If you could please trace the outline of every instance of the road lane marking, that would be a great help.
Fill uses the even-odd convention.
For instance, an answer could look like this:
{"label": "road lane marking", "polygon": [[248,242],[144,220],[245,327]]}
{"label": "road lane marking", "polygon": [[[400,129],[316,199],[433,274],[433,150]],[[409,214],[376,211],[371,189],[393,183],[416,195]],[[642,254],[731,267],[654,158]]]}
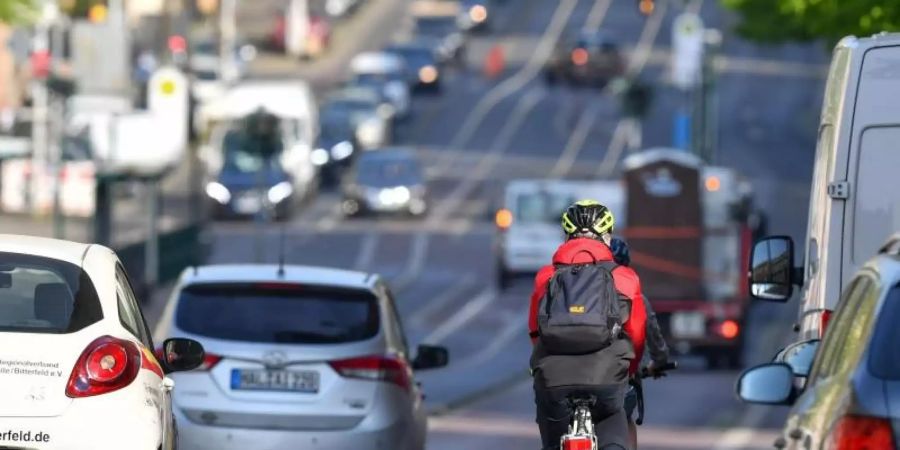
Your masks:
{"label": "road lane marking", "polygon": [[353,265],[354,270],[361,271],[367,271],[372,264],[380,237],[380,233],[376,233],[375,231],[370,231],[364,235],[355,261]]}
{"label": "road lane marking", "polygon": [[423,339],[422,342],[434,345],[440,344],[450,336],[463,328],[470,320],[478,315],[496,299],[497,293],[493,286],[489,286],[480,293],[469,300],[466,304]]}
{"label": "road lane marking", "polygon": [[615,128],[606,153],[597,170],[597,176],[600,178],[607,178],[612,176],[625,147],[627,140],[625,135],[627,131],[626,121],[620,119]]}
{"label": "road lane marking", "polygon": [[590,11],[586,20],[583,30],[589,32],[599,31],[598,30],[604,19],[612,3],[612,0],[595,0],[594,5]]}
{"label": "road lane marking", "polygon": [[600,111],[600,102],[591,102],[581,115],[574,130],[567,141],[566,145],[564,149],[550,173],[550,178],[558,178],[566,174],[570,171],[576,160],[578,155],[583,148],[587,138],[591,131]]}
{"label": "road lane marking", "polygon": [[504,151],[514,137],[516,133],[533,109],[546,94],[545,89],[533,88],[526,93],[518,102],[514,111],[494,139],[488,151],[475,168],[460,182],[456,186],[450,194],[440,202],[428,219],[428,223],[438,223],[448,218],[449,215],[457,210],[461,204],[490,173],[494,167],[500,160]]}
{"label": "road lane marking", "polygon": [[519,313],[510,313],[505,321],[505,324],[491,340],[491,344],[459,361],[454,364],[455,368],[483,367],[484,364],[490,361],[503,352],[509,350],[513,341],[526,339],[526,327],[528,315],[527,309],[522,307]]}
{"label": "road lane marking", "polygon": [[401,292],[408,288],[419,276],[422,271],[425,267],[427,254],[430,238],[430,234],[423,232],[417,232],[414,236],[411,243],[409,257],[405,268],[398,277],[394,279],[392,283],[395,293]]}
{"label": "road lane marking", "polygon": [[[577,0],[561,0],[555,10],[550,22],[531,57],[525,65],[512,76],[504,80],[485,94],[475,106],[451,141],[449,148],[456,149],[464,147],[469,141],[484,121],[485,117],[503,100],[515,92],[521,90],[524,86],[535,78],[551,54],[577,4]],[[437,165],[441,169],[453,163],[449,157],[444,159]]]}
{"label": "road lane marking", "polygon": [[428,304],[413,313],[409,318],[409,324],[414,327],[420,327],[425,326],[425,322],[429,316],[435,314],[455,300],[465,291],[475,285],[475,275],[468,273],[461,278],[455,281],[436,297],[430,300]]}

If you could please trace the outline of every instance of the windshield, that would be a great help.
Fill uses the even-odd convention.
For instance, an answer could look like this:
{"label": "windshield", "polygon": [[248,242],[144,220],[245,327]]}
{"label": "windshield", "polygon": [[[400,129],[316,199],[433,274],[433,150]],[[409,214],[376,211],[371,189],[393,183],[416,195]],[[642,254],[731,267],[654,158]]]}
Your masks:
{"label": "windshield", "polygon": [[278,155],[281,151],[281,140],[276,140],[271,142],[251,137],[240,130],[231,130],[226,133],[223,141],[224,161],[224,171],[244,173],[256,173],[262,170],[279,171]]}
{"label": "windshield", "polygon": [[526,223],[558,223],[563,212],[566,208],[577,200],[574,196],[548,192],[538,192],[536,193],[519,194],[516,198],[515,203],[515,214],[517,222]]}
{"label": "windshield", "polygon": [[357,125],[362,121],[374,114],[377,106],[370,102],[359,100],[341,100],[328,103],[322,113],[321,120],[324,134],[326,128],[331,127],[341,127],[348,128]]}
{"label": "windshield", "polygon": [[455,20],[446,18],[420,18],[417,22],[416,29],[420,34],[430,36],[439,36],[451,34],[457,31]]}
{"label": "windshield", "polygon": [[384,84],[394,81],[403,81],[401,73],[388,73],[382,74],[364,73],[356,76],[355,82],[360,86],[382,88]]}
{"label": "windshield", "polygon": [[359,161],[357,178],[358,182],[364,185],[379,187],[386,186],[409,185],[421,184],[422,178],[419,166],[416,161],[411,159],[389,158],[368,159],[364,158]]}
{"label": "windshield", "polygon": [[400,47],[392,49],[392,52],[403,58],[406,62],[408,67],[416,68],[435,63],[434,62],[434,57],[430,50],[426,48],[412,47]]}
{"label": "windshield", "polygon": [[103,319],[103,314],[97,293],[89,277],[78,266],[58,260],[14,253],[1,252],[0,257],[0,332],[65,333],[75,332]]}
{"label": "windshield", "polygon": [[192,285],[181,292],[176,313],[176,326],[183,331],[212,338],[247,342],[309,344],[333,344],[360,341],[374,337],[379,331],[379,316],[377,298],[369,291],[293,285],[240,284]]}

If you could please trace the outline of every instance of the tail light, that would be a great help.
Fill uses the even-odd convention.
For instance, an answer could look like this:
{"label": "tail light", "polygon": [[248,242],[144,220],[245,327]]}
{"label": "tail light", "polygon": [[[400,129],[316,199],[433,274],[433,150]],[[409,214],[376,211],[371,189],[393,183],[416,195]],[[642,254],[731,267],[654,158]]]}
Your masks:
{"label": "tail light", "polygon": [[577,48],[571,52],[571,58],[574,65],[580,66],[584,65],[588,62],[589,54],[587,50],[583,48]]}
{"label": "tail light", "polygon": [[820,323],[819,332],[820,338],[824,338],[825,333],[833,313],[833,311],[829,310],[824,310],[821,314],[820,319]]}
{"label": "tail light", "polygon": [[201,371],[208,371],[214,368],[223,358],[223,357],[215,354],[207,353],[204,356],[203,362],[201,364],[196,370]]}
{"label": "tail light", "polygon": [[108,336],[104,336],[92,342],[82,353],[75,364],[66,387],[66,396],[73,398],[79,398],[99,395],[115,391],[127,386],[134,381],[141,367],[141,352],[136,344],[132,342]]}
{"label": "tail light", "polygon": [[737,338],[740,332],[740,326],[736,321],[732,320],[724,320],[718,327],[718,333],[723,337],[727,339],[733,339]]}
{"label": "tail light", "polygon": [[382,356],[367,356],[363,357],[334,361],[330,363],[331,367],[343,377],[369,380],[384,381],[392,383],[405,389],[411,388],[411,380],[412,376],[410,367],[405,361],[397,358]]}
{"label": "tail light", "polygon": [[895,450],[891,422],[887,419],[849,415],[840,419],[834,427],[824,446],[825,450]]}
{"label": "tail light", "polygon": [[562,446],[562,450],[594,450],[592,438],[585,436],[576,436],[574,437],[567,437],[563,439]]}

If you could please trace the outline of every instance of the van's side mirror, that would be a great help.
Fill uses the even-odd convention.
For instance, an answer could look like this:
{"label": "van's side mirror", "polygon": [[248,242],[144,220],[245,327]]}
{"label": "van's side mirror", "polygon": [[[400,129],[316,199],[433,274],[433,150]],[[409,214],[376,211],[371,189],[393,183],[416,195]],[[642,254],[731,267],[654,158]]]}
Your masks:
{"label": "van's side mirror", "polygon": [[736,388],[738,397],[745,402],[758,404],[781,405],[788,405],[792,403],[796,394],[794,387],[794,375],[791,367],[783,363],[774,363],[754,367],[746,371],[739,377]]}
{"label": "van's side mirror", "polygon": [[443,347],[436,346],[420,345],[418,349],[417,354],[413,362],[413,369],[418,370],[434,369],[444,367],[449,363],[449,353],[447,349]]}
{"label": "van's side mirror", "polygon": [[794,267],[794,245],[791,237],[781,236],[774,236],[765,238],[756,243],[751,256],[749,278],[750,294],[756,299],[779,302],[785,302],[790,299],[793,292],[793,285],[801,283]]}

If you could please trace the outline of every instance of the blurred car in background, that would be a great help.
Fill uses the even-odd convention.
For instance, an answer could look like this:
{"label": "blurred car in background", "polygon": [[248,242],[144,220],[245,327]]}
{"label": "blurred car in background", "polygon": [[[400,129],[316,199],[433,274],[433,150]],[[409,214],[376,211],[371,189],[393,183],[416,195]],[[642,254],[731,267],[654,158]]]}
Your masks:
{"label": "blurred car in background", "polygon": [[485,31],[489,30],[493,14],[493,2],[490,0],[460,0],[460,9],[457,18],[457,23],[458,27],[466,31]]}
{"label": "blurred car in background", "polygon": [[67,448],[163,450],[175,450],[177,432],[172,413],[171,382],[166,375],[178,370],[193,370],[203,361],[203,347],[197,342],[181,338],[164,342],[160,361],[154,355],[152,338],[127,274],[115,253],[107,247],[19,235],[0,235],[0,342],[0,359],[4,364],[4,379],[0,386],[0,423],[22,437],[13,437],[3,448],[18,449],[17,438],[30,448],[46,448],[54,442]]}
{"label": "blurred car in background", "polygon": [[401,213],[422,216],[428,211],[428,192],[422,168],[413,151],[405,148],[390,148],[365,152],[359,156],[344,183],[343,192],[342,210],[345,215],[352,216],[368,213]]}
{"label": "blurred car in background", "polygon": [[421,346],[413,360],[390,289],[379,275],[314,267],[265,265],[201,266],[183,272],[162,318],[169,336],[196,338],[208,348],[202,368],[174,377],[179,389],[174,393],[174,410],[180,426],[179,446],[181,450],[266,448],[272,450],[291,450],[303,445],[332,449],[383,449],[424,450],[427,419],[421,388],[414,378],[415,371],[445,366],[449,360],[445,348]]}
{"label": "blurred car in background", "polygon": [[210,174],[205,190],[211,204],[213,218],[229,218],[252,217],[262,214],[278,220],[290,217],[293,211],[293,206],[299,196],[295,196],[295,181],[283,166],[280,156],[283,150],[280,144],[276,144],[276,148],[262,149],[260,144],[242,128],[235,127],[226,132],[222,144],[224,163],[217,172]]}
{"label": "blurred car in background", "polygon": [[518,276],[533,276],[550,261],[557,247],[566,239],[559,222],[565,208],[582,198],[601,198],[617,219],[619,226],[624,206],[624,194],[619,182],[590,182],[555,180],[513,180],[506,185],[501,207],[494,216],[497,229],[495,244],[497,286],[507,289]]}
{"label": "blurred car in background", "polygon": [[562,41],[555,49],[545,68],[545,76],[548,83],[563,82],[579,85],[601,88],[605,87],[611,80],[624,74],[626,67],[625,61],[621,54],[617,43],[604,33],[600,32],[581,32],[575,40]]}
{"label": "blurred car in background", "polygon": [[340,169],[346,168],[353,161],[353,157],[362,149],[381,147],[387,145],[391,139],[392,117],[392,107],[383,103],[380,94],[372,89],[356,88],[347,88],[330,95],[320,107],[320,126],[319,145],[311,154],[312,162],[321,167],[326,177],[334,179]]}
{"label": "blurred car in background", "polygon": [[[897,344],[900,340],[900,256],[900,234],[897,234],[867,263],[852,277],[839,299],[830,324],[822,340],[811,339],[792,344],[782,351],[777,362],[755,367],[743,373],[737,384],[737,392],[742,400],[752,403],[784,405],[793,405],[780,437],[774,446],[778,448],[801,448],[788,443],[803,443],[803,448],[842,449],[897,449],[900,445],[900,436],[896,432],[900,418],[900,359],[897,352]],[[780,292],[784,287],[783,283],[773,282],[768,273],[769,264],[754,267],[751,288],[758,292]]]}
{"label": "blurred car in background", "polygon": [[424,16],[416,18],[415,27],[415,33],[418,38],[427,39],[434,43],[432,50],[441,64],[450,64],[465,65],[467,40],[465,34],[461,32],[454,17],[440,16]]}
{"label": "blurred car in background", "polygon": [[420,40],[407,43],[393,45],[384,50],[403,59],[405,68],[407,82],[411,89],[426,89],[433,92],[440,91],[441,83],[441,72],[433,49],[435,45]]}
{"label": "blurred car in background", "polygon": [[406,118],[410,115],[411,106],[410,89],[407,83],[407,70],[404,60],[397,55],[385,52],[364,52],[354,57],[351,62],[351,85],[374,88],[381,92],[384,97],[388,99],[393,107],[397,118]]}

